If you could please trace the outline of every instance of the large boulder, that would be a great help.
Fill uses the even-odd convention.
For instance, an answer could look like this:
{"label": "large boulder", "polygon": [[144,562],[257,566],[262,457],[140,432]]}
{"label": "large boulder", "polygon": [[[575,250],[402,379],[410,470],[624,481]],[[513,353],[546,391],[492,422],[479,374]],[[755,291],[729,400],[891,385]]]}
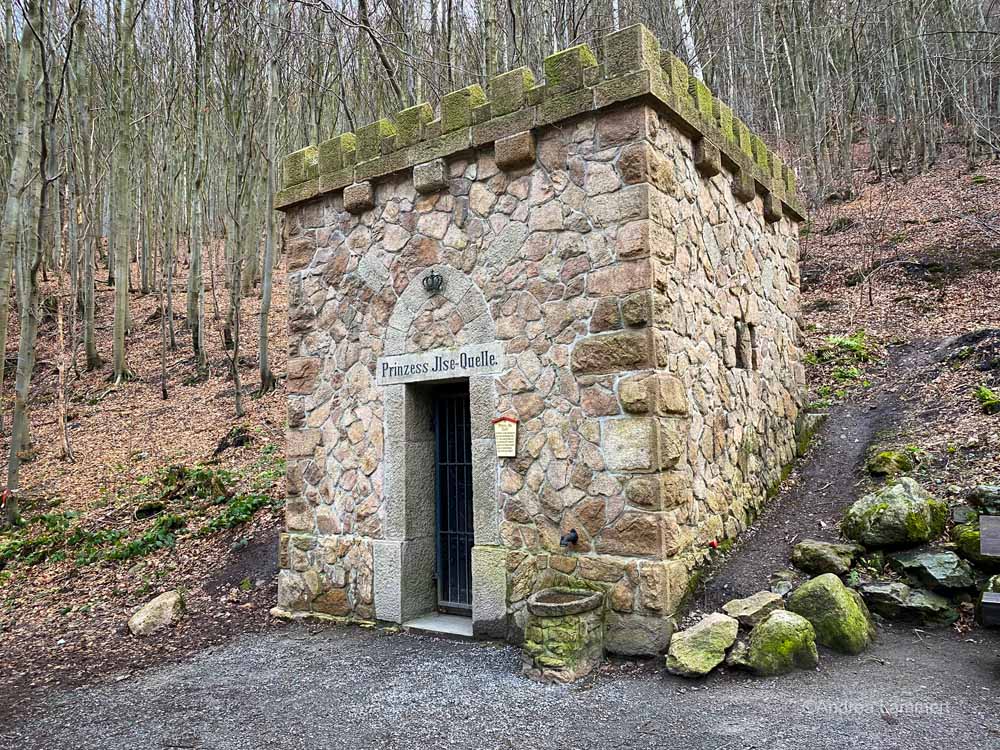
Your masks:
{"label": "large boulder", "polygon": [[893,581],[874,581],[860,585],[858,590],[871,611],[887,619],[927,625],[932,624],[950,624],[958,619],[958,613],[944,597],[921,588],[912,588],[905,583]]}
{"label": "large boulder", "polygon": [[723,605],[722,609],[725,614],[738,620],[741,625],[747,628],[753,628],[773,611],[784,608],[783,598],[778,594],[768,591],[761,591],[749,597],[732,600]]}
{"label": "large boulder", "polygon": [[922,544],[940,535],[944,530],[948,517],[948,509],[945,504],[933,498],[912,478],[904,477],[894,483],[862,497],[849,508],[841,524],[841,528],[845,536],[867,547],[876,548],[901,548]]}
{"label": "large boulder", "polygon": [[786,673],[796,669],[812,669],[819,663],[813,626],[807,619],[790,611],[777,610],[772,612],[750,632],[749,645],[735,649],[728,663],[746,668],[758,674],[768,676]]}
{"label": "large boulder", "polygon": [[919,550],[896,553],[889,557],[890,567],[897,572],[906,575],[909,579],[917,584],[936,591],[953,592],[973,589],[976,583],[973,568],[952,551]]}
{"label": "large boulder", "polygon": [[691,627],[672,636],[666,661],[666,667],[671,673],[683,676],[701,676],[707,674],[725,659],[726,650],[736,641],[739,625],[737,620],[720,613],[712,613]]}
{"label": "large boulder", "polygon": [[913,457],[909,453],[890,450],[884,450],[873,453],[866,464],[867,471],[874,476],[893,476],[912,471],[914,467]]}
{"label": "large boulder", "polygon": [[182,616],[184,609],[184,602],[182,594],[178,591],[174,590],[159,595],[140,608],[128,621],[128,628],[133,635],[144,636],[163,628],[174,624]]}
{"label": "large boulder", "polygon": [[983,514],[988,515],[1000,515],[1000,485],[978,485],[971,490],[968,496],[969,502]]}
{"label": "large boulder", "polygon": [[843,544],[807,539],[797,543],[792,552],[791,561],[794,566],[810,574],[815,575],[830,573],[841,575],[847,572],[853,563],[856,556],[864,551],[864,547],[854,544]]}
{"label": "large boulder", "polygon": [[873,640],[875,633],[867,607],[858,593],[846,587],[836,575],[831,573],[821,575],[806,582],[793,591],[787,602],[787,609],[803,616],[813,625],[818,643],[840,652],[854,654],[862,653]]}

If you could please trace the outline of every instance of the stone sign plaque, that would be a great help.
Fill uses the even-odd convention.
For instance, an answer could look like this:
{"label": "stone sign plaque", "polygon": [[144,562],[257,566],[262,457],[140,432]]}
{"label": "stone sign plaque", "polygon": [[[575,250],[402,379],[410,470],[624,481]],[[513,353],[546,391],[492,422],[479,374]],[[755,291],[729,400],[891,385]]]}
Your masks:
{"label": "stone sign plaque", "polygon": [[495,440],[496,452],[498,457],[516,457],[517,427],[518,421],[516,418],[504,416],[493,420],[495,435]]}
{"label": "stone sign plaque", "polygon": [[377,363],[376,382],[379,386],[482,375],[499,374],[505,368],[505,358],[502,345],[498,343],[490,344],[474,344],[452,349],[441,349],[379,358]]}

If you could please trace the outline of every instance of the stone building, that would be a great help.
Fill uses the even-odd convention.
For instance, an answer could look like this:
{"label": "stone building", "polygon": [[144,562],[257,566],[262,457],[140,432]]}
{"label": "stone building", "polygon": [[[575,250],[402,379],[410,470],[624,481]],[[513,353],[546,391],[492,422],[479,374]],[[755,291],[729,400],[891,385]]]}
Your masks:
{"label": "stone building", "polygon": [[[476,637],[522,638],[527,597],[540,587],[559,583],[605,591],[607,648],[621,654],[656,653],[668,644],[674,614],[711,549],[745,529],[792,458],[804,379],[796,320],[799,302],[797,224],[804,215],[791,170],[641,25],[604,37],[599,58],[584,44],[546,58],[542,83],[525,67],[443,96],[438,116],[424,103],[285,157],[277,206],[287,213],[290,339],[286,532],[280,542],[279,611],[404,623],[438,609],[469,618]],[[495,419],[516,418],[515,448],[498,444]]]}

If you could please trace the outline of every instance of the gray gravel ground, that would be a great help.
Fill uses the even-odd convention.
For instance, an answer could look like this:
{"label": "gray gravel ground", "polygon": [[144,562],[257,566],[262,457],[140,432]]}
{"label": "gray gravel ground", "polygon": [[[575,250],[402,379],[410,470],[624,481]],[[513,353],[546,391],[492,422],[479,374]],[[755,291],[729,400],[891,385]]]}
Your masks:
{"label": "gray gravel ground", "polygon": [[838,748],[994,750],[1000,746],[1000,634],[976,630],[966,640],[950,631],[920,632],[899,628],[882,631],[877,647],[858,658],[823,654],[820,669],[767,680],[726,672],[695,683],[666,675],[653,664],[640,668],[614,664],[585,687],[535,685],[519,676],[519,652],[510,646],[457,642],[349,627],[310,628],[298,624],[277,632],[243,637],[227,645],[199,653],[187,661],[150,670],[109,683],[51,694],[44,701],[21,710],[15,722],[0,716],[0,748],[113,748],[117,750],[165,748],[352,748],[484,748],[488,750],[542,748]]}

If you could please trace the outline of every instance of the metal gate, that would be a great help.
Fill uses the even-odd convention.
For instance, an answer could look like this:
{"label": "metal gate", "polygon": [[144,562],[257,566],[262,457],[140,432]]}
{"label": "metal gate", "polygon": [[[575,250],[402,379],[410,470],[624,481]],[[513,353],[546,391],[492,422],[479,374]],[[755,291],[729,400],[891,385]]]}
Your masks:
{"label": "metal gate", "polygon": [[450,387],[435,394],[434,401],[435,463],[438,606],[439,610],[465,614],[471,614],[471,551],[474,541],[473,524],[471,432],[469,393],[467,387]]}

